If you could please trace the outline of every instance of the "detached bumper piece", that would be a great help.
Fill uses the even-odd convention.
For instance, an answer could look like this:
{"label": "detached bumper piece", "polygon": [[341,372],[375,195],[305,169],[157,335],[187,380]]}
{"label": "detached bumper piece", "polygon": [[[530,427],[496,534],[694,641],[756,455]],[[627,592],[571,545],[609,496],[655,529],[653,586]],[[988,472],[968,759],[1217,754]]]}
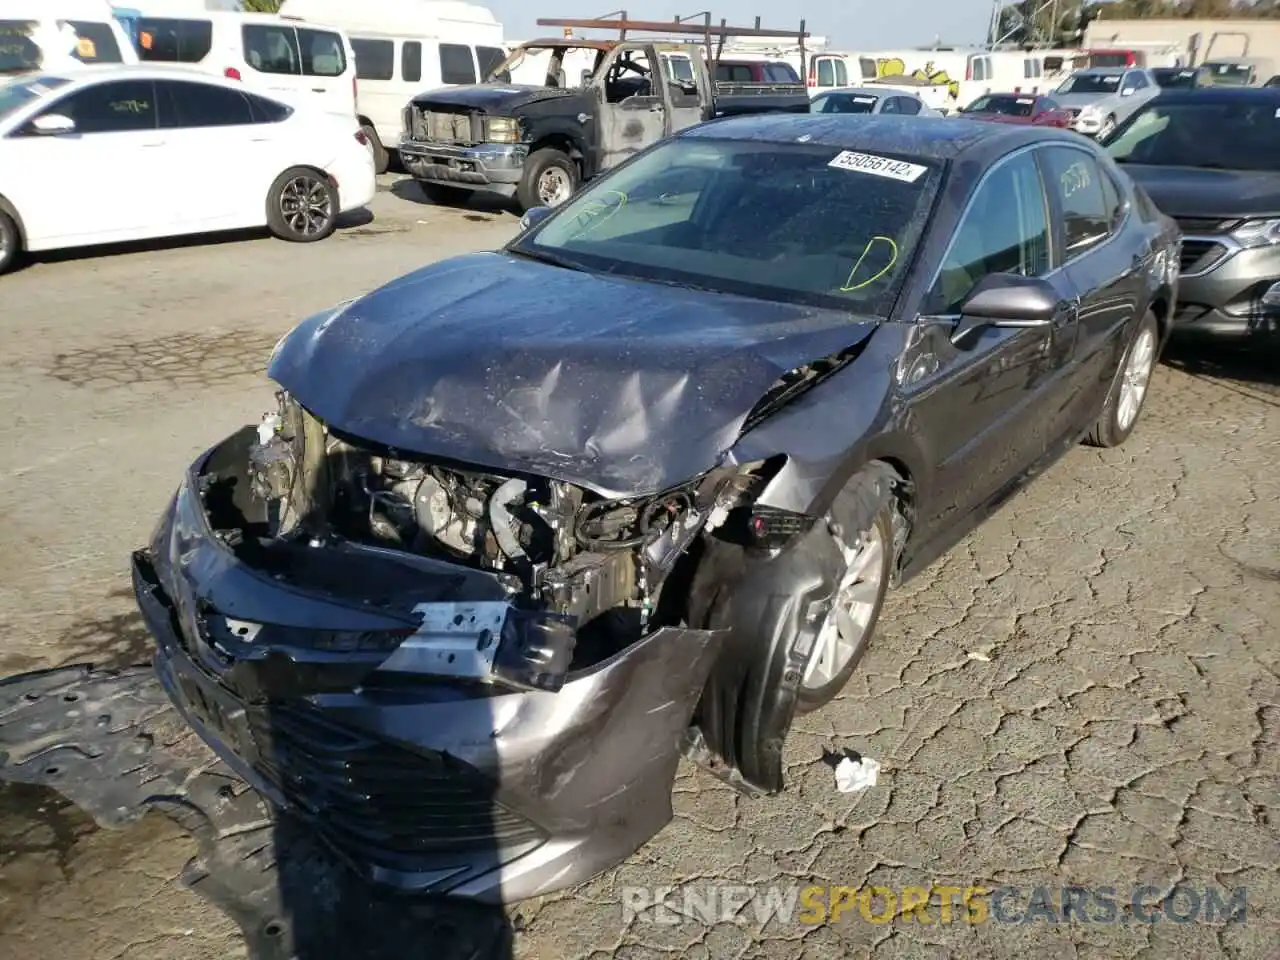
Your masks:
{"label": "detached bumper piece", "polygon": [[252,960],[289,960],[296,957],[338,956],[348,960],[384,960],[388,942],[407,952],[427,952],[451,960],[473,960],[510,955],[510,933],[501,911],[461,901],[417,901],[408,909],[402,897],[362,880],[318,843],[312,830],[289,814],[275,812],[191,733],[148,666],[108,673],[77,666],[0,680],[0,780],[52,788],[89,814],[100,826],[123,829],[152,809],[165,813],[198,841],[198,852],[182,874],[183,883],[229,915],[240,927]]}

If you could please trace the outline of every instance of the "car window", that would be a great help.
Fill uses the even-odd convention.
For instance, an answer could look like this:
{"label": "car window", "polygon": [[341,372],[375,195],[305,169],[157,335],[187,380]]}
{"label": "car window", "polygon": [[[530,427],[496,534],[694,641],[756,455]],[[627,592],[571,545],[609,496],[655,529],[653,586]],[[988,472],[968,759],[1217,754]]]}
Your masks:
{"label": "car window", "polygon": [[1122,192],[1112,176],[1106,171],[1100,169],[1100,178],[1103,192],[1104,208],[1107,214],[1109,227],[1111,231],[1118,229],[1125,215],[1125,202]]}
{"label": "car window", "polygon": [[1275,148],[1280,136],[1280,113],[1274,100],[1200,101],[1189,96],[1180,102],[1163,103],[1163,97],[1156,97],[1137,112],[1106,143],[1107,152],[1116,162],[1142,164],[1275,172],[1280,170],[1280,152]]}
{"label": "car window", "polygon": [[751,67],[745,64],[717,64],[716,78],[717,82],[740,82],[749,83],[754,81],[754,74]]}
{"label": "car window", "polygon": [[505,51],[500,48],[487,46],[476,46],[475,52],[479,67],[479,75],[481,79],[487,78],[493,71],[503,63],[507,55]]}
{"label": "car window", "polygon": [[833,93],[815,99],[812,112],[821,113],[846,113],[865,114],[874,112],[878,99],[874,96],[851,94]]}
{"label": "car window", "polygon": [[395,46],[394,41],[390,40],[361,38],[352,36],[350,40],[355,59],[356,77],[360,80],[388,81],[394,77],[394,62]]}
{"label": "car window", "polygon": [[766,81],[777,83],[799,83],[799,77],[791,66],[785,63],[770,63],[764,65],[764,74]]}
{"label": "car window", "polygon": [[835,74],[833,61],[827,58],[823,58],[818,61],[818,85],[825,87],[835,86]]}
{"label": "car window", "polygon": [[242,28],[245,62],[256,71],[269,74],[301,75],[301,68],[297,37],[293,28],[263,24],[245,24]]}
{"label": "car window", "polygon": [[891,96],[884,99],[879,112],[882,114],[899,114],[899,108],[900,98],[895,96]]}
{"label": "car window", "polygon": [[1048,183],[1056,194],[1061,207],[1065,237],[1065,258],[1069,260],[1098,245],[1108,237],[1112,229],[1112,212],[1108,205],[1103,186],[1103,173],[1093,158],[1083,151],[1068,147],[1052,147],[1045,150]]}
{"label": "car window", "polygon": [[74,20],[58,20],[59,24],[71,28],[79,39],[71,52],[73,57],[86,64],[123,63],[123,56],[111,26],[105,22]]}
{"label": "car window", "polygon": [[302,73],[307,76],[326,77],[339,77],[346,71],[346,54],[341,36],[333,32],[306,28],[297,28],[298,42],[301,55]]}
{"label": "car window", "polygon": [[140,61],[151,62],[199,63],[208,55],[212,49],[213,26],[210,20],[159,18],[146,17],[138,20],[136,47]]}
{"label": "car window", "polygon": [[50,106],[43,115],[65,115],[75,122],[78,133],[85,134],[132,132],[157,129],[158,117],[154,87],[152,81],[128,80],[98,84],[71,93]]}
{"label": "car window", "polygon": [[979,280],[991,273],[1011,273],[1029,276],[1042,276],[1051,269],[1050,223],[1046,194],[1038,166],[1032,152],[1025,152],[1006,161],[992,171],[977,189],[955,233],[927,303],[927,312],[942,315],[956,314]]}
{"label": "car window", "polygon": [[836,78],[836,86],[843,87],[848,85],[848,72],[844,60],[836,59],[834,63]]}
{"label": "car window", "polygon": [[28,74],[8,79],[0,79],[0,120],[30,105],[39,98],[51,96],[54,91],[68,83],[67,79],[46,74]]}
{"label": "car window", "polygon": [[921,105],[919,101],[910,97],[898,97],[898,112],[904,115],[918,115]]}
{"label": "car window", "polygon": [[159,112],[159,124],[161,128],[197,128],[254,124],[253,112],[247,97],[241,92],[198,82],[162,80],[155,83]]}
{"label": "car window", "polygon": [[407,41],[402,44],[401,55],[401,80],[407,82],[420,82],[422,77],[422,44],[417,41]]}
{"label": "car window", "polygon": [[883,314],[894,301],[931,208],[939,176],[938,164],[912,156],[873,156],[807,143],[770,143],[690,136],[665,140],[567,201],[539,228],[515,241],[510,249],[550,254],[587,270],[788,302],[816,304]]}
{"label": "car window", "polygon": [[1059,105],[1051,99],[1045,98],[1040,101],[1039,108],[1039,112],[1047,112],[1059,110]]}
{"label": "car window", "polygon": [[1128,74],[1125,82],[1125,86],[1138,90],[1146,88],[1148,85],[1145,77],[1141,72],[1135,71]]}
{"label": "car window", "polygon": [[439,52],[442,82],[448,84],[470,84],[478,82],[471,48],[463,45],[441,43],[439,47]]}
{"label": "car window", "polygon": [[37,22],[31,21],[0,19],[0,74],[7,74],[39,69],[43,60],[43,55],[39,46],[32,37],[32,32],[37,29]]}

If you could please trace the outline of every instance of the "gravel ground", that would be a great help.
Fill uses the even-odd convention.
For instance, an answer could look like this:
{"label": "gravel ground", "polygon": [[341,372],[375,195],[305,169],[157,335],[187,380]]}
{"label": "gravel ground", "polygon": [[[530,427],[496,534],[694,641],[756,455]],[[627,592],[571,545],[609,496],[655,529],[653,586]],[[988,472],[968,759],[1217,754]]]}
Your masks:
{"label": "gravel ground", "polygon": [[[1176,354],[1156,375],[1143,423],[1121,451],[1075,450],[924,576],[890,597],[873,652],[839,701],[799,722],[787,748],[789,791],[777,799],[747,800],[690,768],[677,779],[674,823],[621,867],[573,892],[518,906],[512,917],[516,958],[604,957],[1274,957],[1280,938],[1280,495],[1280,373],[1272,360],[1196,352]],[[118,666],[146,658],[147,643],[128,588],[127,553],[144,541],[183,468],[201,448],[272,406],[262,367],[275,340],[302,316],[436,259],[501,243],[514,231],[516,217],[495,207],[453,211],[419,202],[412,186],[386,178],[372,213],[318,246],[294,246],[259,237],[50,257],[0,280],[0,504],[5,530],[0,565],[0,675],[86,660]],[[156,813],[129,829],[106,832],[44,790],[0,785],[0,956],[189,960],[242,955],[235,926],[176,881],[194,844]],[[1111,923],[867,923],[854,908],[839,924],[659,922],[653,913],[623,921],[623,887],[806,884],[849,886],[1115,887],[1122,902],[1136,886],[1155,901],[1173,888],[1247,888],[1247,922],[1133,922],[1125,910]],[[825,753],[853,748],[882,763],[879,785],[858,795],[837,794]],[[431,949],[431,942],[396,945],[398,957]]]}

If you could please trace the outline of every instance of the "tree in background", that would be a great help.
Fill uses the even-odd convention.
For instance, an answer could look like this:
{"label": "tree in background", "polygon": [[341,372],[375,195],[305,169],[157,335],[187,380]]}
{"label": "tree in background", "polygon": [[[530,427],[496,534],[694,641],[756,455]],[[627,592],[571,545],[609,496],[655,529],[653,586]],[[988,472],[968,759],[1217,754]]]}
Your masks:
{"label": "tree in background", "polygon": [[244,11],[249,12],[273,13],[277,12],[281,4],[281,0],[242,0],[242,7]]}
{"label": "tree in background", "polygon": [[1280,18],[1280,0],[1114,0],[1100,3],[1089,0],[1060,0],[1056,5],[1050,0],[1021,0],[1001,8],[996,28],[996,39],[1009,43],[1026,43],[1069,44],[1080,38],[1089,22],[1100,17],[1107,20],[1165,18],[1209,19],[1224,18]]}

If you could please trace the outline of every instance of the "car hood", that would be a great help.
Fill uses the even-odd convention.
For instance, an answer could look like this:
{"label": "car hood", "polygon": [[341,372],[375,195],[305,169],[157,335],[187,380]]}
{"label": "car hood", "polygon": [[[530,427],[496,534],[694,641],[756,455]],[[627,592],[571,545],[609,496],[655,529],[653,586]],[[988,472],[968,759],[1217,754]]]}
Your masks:
{"label": "car hood", "polygon": [[1054,94],[1053,99],[1064,109],[1077,110],[1090,106],[1105,107],[1121,99],[1117,94],[1079,93],[1077,94]]}
{"label": "car hood", "polygon": [[442,105],[474,108],[493,113],[512,110],[537,101],[570,97],[579,92],[571,89],[495,83],[449,86],[426,91],[414,97],[413,102],[420,105]]}
{"label": "car hood", "polygon": [[879,321],[841,311],[771,302],[573,271],[496,252],[467,255],[420,269],[338,309],[305,320],[279,343],[269,366],[269,376],[310,411],[340,432],[407,452],[456,460],[492,469],[554,477],[613,497],[648,493],[681,483],[717,465],[737,438],[749,413],[782,375],[811,361],[831,356],[865,341]]}
{"label": "car hood", "polygon": [[1161,211],[1174,218],[1220,218],[1271,217],[1280,216],[1280,172],[1252,171],[1236,171],[1183,167],[1124,164],[1123,169],[1144,188]]}

